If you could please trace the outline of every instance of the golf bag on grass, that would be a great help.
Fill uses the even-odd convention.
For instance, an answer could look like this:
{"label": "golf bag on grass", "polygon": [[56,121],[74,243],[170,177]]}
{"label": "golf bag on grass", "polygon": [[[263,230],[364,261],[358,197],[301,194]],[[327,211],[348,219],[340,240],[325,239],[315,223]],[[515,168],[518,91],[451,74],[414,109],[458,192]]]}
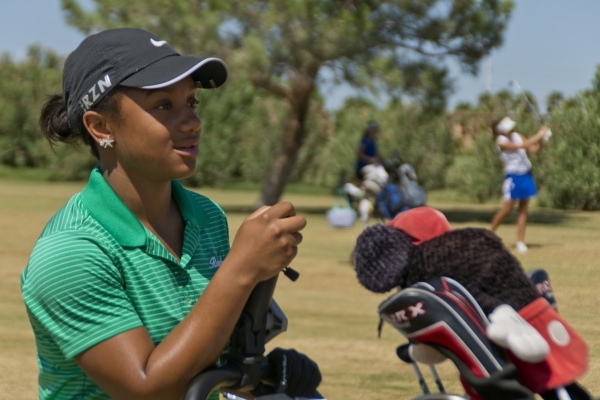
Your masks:
{"label": "golf bag on grass", "polygon": [[327,211],[326,216],[330,225],[335,228],[349,228],[353,226],[357,216],[357,212],[351,207],[347,192],[343,187],[336,189],[336,192],[333,207]]}
{"label": "golf bag on grass", "polygon": [[399,177],[397,181],[390,180],[381,190],[376,196],[376,208],[379,215],[385,219],[390,220],[403,211],[422,206],[426,204],[427,196],[424,188],[419,185],[417,179],[416,174],[412,166],[408,164],[402,164],[398,169],[398,173]]}
{"label": "golf bag on grass", "polygon": [[[460,373],[460,378],[468,398],[475,400],[499,400],[503,399],[526,400],[536,399],[534,393],[522,384],[522,371],[529,372],[522,366],[518,369],[504,351],[489,340],[486,332],[489,322],[484,312],[467,290],[457,282],[451,279],[443,277],[426,282],[421,282],[399,291],[380,304],[378,311],[382,320],[388,322],[409,339],[408,354],[400,348],[396,351],[402,360],[410,362],[416,359],[431,364],[442,361],[445,357],[452,361]],[[561,386],[541,394],[544,399],[575,400],[591,400],[591,396],[574,382],[566,389]],[[436,394],[419,397],[419,399],[457,399],[456,395]],[[432,360],[424,360],[424,355]],[[534,368],[532,373],[540,372]]]}
{"label": "golf bag on grass", "polygon": [[[184,400],[206,400],[213,390],[220,388],[228,398],[244,400],[244,397],[227,395],[228,391],[234,392],[241,391],[248,392],[252,391],[256,400],[294,400],[283,393],[277,393],[275,387],[279,385],[275,380],[275,373],[264,355],[265,349],[265,344],[279,334],[287,330],[287,318],[272,297],[274,292],[278,275],[268,280],[260,282],[253,290],[232,333],[227,346],[221,357],[219,365],[202,372],[192,379],[185,394]],[[283,273],[294,282],[300,274],[290,268],[285,268]],[[314,399],[324,399],[316,390],[309,400]]]}
{"label": "golf bag on grass", "polygon": [[425,205],[427,198],[425,190],[418,183],[415,171],[411,165],[406,163],[398,164],[384,161],[383,163],[366,165],[362,170],[363,178],[360,188],[351,183],[344,184],[344,190],[349,195],[350,202],[357,211],[364,226],[366,226],[370,215],[382,220],[391,220],[400,212]]}

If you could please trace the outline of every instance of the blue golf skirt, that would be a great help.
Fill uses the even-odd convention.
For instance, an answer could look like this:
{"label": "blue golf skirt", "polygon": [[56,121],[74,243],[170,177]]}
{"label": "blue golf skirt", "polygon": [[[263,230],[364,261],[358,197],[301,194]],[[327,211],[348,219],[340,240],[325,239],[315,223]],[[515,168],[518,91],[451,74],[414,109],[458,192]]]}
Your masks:
{"label": "blue golf skirt", "polygon": [[523,175],[509,174],[506,175],[503,185],[503,200],[523,200],[528,199],[537,195],[537,191],[534,179],[531,173],[529,172]]}

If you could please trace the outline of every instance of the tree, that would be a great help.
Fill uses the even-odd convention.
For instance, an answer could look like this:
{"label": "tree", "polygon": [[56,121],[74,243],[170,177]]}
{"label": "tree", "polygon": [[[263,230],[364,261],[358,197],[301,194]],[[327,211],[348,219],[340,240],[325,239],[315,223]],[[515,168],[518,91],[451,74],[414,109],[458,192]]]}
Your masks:
{"label": "tree", "polygon": [[[447,180],[448,187],[456,190],[460,195],[473,201],[484,202],[500,196],[504,177],[502,166],[491,129],[492,122],[509,115],[517,123],[516,127],[517,131],[528,136],[537,130],[538,122],[527,102],[522,94],[503,89],[495,93],[483,92],[479,97],[476,105],[464,104],[450,116],[453,121],[461,125],[462,129],[471,133],[474,139],[473,147],[461,149],[461,154],[456,159],[453,165],[448,169]],[[534,171],[539,171],[538,166],[545,161],[546,150],[530,159],[534,166]],[[544,178],[536,172],[536,180],[539,188],[544,187]],[[535,107],[537,101],[529,91],[524,93]]]}
{"label": "tree", "polygon": [[274,204],[280,197],[307,136],[306,121],[323,68],[330,68],[339,80],[377,92],[383,91],[396,98],[407,94],[416,97],[434,110],[441,109],[450,86],[446,68],[438,63],[444,55],[456,57],[466,70],[476,73],[479,60],[502,42],[502,35],[513,7],[513,0],[395,0],[391,1],[325,0],[293,0],[263,1],[235,0],[226,2],[213,0],[95,0],[96,10],[85,12],[75,0],[61,0],[69,23],[86,33],[117,26],[136,26],[153,31],[186,53],[197,53],[201,50],[223,55],[236,73],[244,73],[254,85],[270,92],[287,104],[288,112],[279,148],[264,182],[259,204]]}
{"label": "tree", "polygon": [[547,105],[547,112],[550,114],[556,109],[560,107],[564,100],[564,95],[560,92],[555,90],[551,92],[548,96],[546,101]]}
{"label": "tree", "polygon": [[0,163],[12,166],[40,166],[44,164],[43,156],[36,145],[41,141],[42,137],[38,129],[38,123],[39,111],[48,94],[60,92],[61,73],[63,60],[52,51],[41,49],[37,44],[29,47],[28,55],[23,61],[15,62],[7,53],[0,57],[0,118]]}
{"label": "tree", "polygon": [[536,178],[542,178],[547,189],[543,199],[554,207],[566,209],[600,210],[600,121],[597,117],[600,113],[600,64],[596,70],[590,89],[582,91],[569,98],[563,99],[561,107],[554,107],[549,124],[553,132],[551,142],[545,151],[547,159]]}

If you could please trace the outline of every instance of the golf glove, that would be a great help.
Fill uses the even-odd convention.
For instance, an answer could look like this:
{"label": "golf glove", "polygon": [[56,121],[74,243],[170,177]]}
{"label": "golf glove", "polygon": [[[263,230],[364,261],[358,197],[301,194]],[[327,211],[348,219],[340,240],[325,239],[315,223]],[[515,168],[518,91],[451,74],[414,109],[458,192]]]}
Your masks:
{"label": "golf glove", "polygon": [[546,132],[542,140],[543,143],[546,144],[547,144],[550,139],[552,135],[552,131],[548,128],[547,127]]}
{"label": "golf glove", "polygon": [[300,353],[293,349],[286,349],[276,348],[267,355],[268,362],[275,373],[276,390],[280,393],[284,393],[292,397],[296,397],[300,396],[307,397],[313,396],[322,379],[318,365],[304,354]]}

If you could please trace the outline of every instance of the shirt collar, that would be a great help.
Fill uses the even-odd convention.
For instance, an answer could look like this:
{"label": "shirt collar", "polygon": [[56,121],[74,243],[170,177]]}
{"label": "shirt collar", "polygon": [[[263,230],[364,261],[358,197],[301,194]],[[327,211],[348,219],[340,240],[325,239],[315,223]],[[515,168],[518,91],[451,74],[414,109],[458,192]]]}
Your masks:
{"label": "shirt collar", "polygon": [[[146,245],[147,231],[138,219],[122,201],[105,180],[99,167],[95,167],[92,171],[87,185],[81,193],[81,199],[84,205],[96,220],[124,247],[140,247]],[[178,181],[172,181],[172,194],[181,212],[187,226],[197,229],[204,227],[208,222],[208,216],[204,210],[194,207],[187,191]]]}
{"label": "shirt collar", "polygon": [[194,207],[189,191],[185,189],[179,181],[172,181],[172,194],[187,225],[196,229],[201,229],[208,224],[209,218],[204,208]]}

